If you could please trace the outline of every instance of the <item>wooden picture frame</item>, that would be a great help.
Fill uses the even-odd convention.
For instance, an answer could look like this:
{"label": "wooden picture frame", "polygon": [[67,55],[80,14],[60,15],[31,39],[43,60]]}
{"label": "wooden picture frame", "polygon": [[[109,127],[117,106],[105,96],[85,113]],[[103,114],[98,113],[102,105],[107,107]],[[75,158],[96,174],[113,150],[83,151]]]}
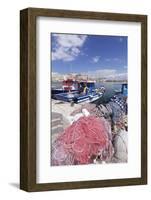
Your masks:
{"label": "wooden picture frame", "polygon": [[[135,185],[147,184],[147,15],[124,14],[112,13],[94,12],[82,11],[60,10],[49,9],[32,8],[28,8],[20,11],[20,17],[20,189],[31,192],[36,191],[58,190],[73,189],[90,188],[94,188],[114,186],[118,186]],[[36,80],[37,82],[36,73],[36,19],[40,16],[49,17],[77,19],[88,20],[98,20],[128,22],[141,22],[141,177],[120,179],[100,180],[96,180],[69,182],[47,183],[36,183]]]}

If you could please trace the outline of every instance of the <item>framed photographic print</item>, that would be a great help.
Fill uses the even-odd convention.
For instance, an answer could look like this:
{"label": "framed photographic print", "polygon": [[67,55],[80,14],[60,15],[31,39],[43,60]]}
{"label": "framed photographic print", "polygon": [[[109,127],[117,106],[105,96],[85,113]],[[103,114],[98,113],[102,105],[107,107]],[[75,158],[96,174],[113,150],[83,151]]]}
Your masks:
{"label": "framed photographic print", "polygon": [[147,184],[147,15],[109,13],[32,8],[28,8],[20,11],[20,188],[26,191],[37,191],[71,189]]}

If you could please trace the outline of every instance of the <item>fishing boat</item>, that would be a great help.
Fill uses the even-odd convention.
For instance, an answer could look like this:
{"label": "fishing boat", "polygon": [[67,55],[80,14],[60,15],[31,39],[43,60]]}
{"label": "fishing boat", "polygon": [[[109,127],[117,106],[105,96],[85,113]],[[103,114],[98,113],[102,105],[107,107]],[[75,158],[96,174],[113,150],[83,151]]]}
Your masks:
{"label": "fishing boat", "polygon": [[62,93],[54,95],[55,97],[55,99],[64,101],[69,102],[79,103],[84,102],[93,102],[97,100],[103,96],[104,92],[103,88],[101,93],[101,91],[99,92],[95,91],[89,92],[86,94],[79,94],[77,91],[65,93]]}
{"label": "fishing boat", "polygon": [[63,81],[63,84],[62,89],[58,90],[52,91],[52,98],[55,99],[67,102],[81,103],[84,102],[93,102],[97,100],[102,97],[105,91],[105,89],[103,86],[98,88],[95,87],[95,81],[87,80],[74,80],[70,79],[70,80]]}
{"label": "fishing boat", "polygon": [[72,92],[78,91],[79,87],[79,85],[78,81],[76,81],[72,79],[66,79],[68,80],[64,80],[62,83],[62,87],[60,88],[52,88],[51,91],[52,98],[55,98],[55,95],[58,94],[64,93],[68,93],[69,91]]}
{"label": "fishing boat", "polygon": [[117,95],[120,94],[124,96],[127,96],[128,94],[128,84],[127,83],[123,83],[121,87],[121,89],[117,90],[115,90],[115,94]]}

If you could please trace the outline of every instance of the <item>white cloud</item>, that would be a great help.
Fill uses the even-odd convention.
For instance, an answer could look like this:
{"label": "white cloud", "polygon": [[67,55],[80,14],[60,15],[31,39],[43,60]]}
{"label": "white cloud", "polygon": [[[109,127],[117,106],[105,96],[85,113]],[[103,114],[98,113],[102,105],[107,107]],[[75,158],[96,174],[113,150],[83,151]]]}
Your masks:
{"label": "white cloud", "polygon": [[112,59],[115,61],[122,61],[118,58],[116,57]]}
{"label": "white cloud", "polygon": [[94,71],[90,71],[87,73],[91,76],[99,78],[105,78],[110,76],[116,73],[116,70],[112,69],[101,69],[99,70]]}
{"label": "white cloud", "polygon": [[105,61],[110,62],[116,62],[121,63],[122,61],[120,58],[116,57],[112,58],[106,58]]}
{"label": "white cloud", "polygon": [[117,70],[113,69],[99,69],[101,70],[92,71],[88,71],[88,72],[87,74],[93,78],[101,78],[105,79],[118,80],[123,80],[127,79],[127,73],[123,72],[124,73],[119,73]]}
{"label": "white cloud", "polygon": [[100,61],[100,56],[96,56],[92,58],[92,62],[94,63],[98,63],[99,59]]}
{"label": "white cloud", "polygon": [[85,35],[81,35],[65,34],[55,34],[56,39],[59,45],[63,47],[70,47],[68,48],[73,47],[81,47],[83,44],[86,38],[86,37]]}
{"label": "white cloud", "polygon": [[109,79],[119,80],[123,80],[127,79],[127,73],[117,73],[115,74],[108,78],[111,78]]}
{"label": "white cloud", "polygon": [[86,40],[87,36],[85,35],[81,35],[63,34],[53,34],[54,37],[52,43],[53,41],[54,47],[52,51],[52,60],[56,60],[71,61],[75,59],[80,53],[80,49],[83,45]]}

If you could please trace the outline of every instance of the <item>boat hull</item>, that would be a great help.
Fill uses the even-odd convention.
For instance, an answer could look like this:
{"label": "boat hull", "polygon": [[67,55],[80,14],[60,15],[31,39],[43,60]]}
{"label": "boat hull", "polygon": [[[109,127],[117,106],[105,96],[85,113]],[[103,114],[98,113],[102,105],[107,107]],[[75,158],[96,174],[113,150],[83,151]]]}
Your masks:
{"label": "boat hull", "polygon": [[[69,92],[68,90],[58,89],[52,89],[51,92],[51,97],[54,98],[56,98],[54,97],[58,94],[66,93],[70,93]],[[78,90],[71,90],[71,92],[78,92]]]}
{"label": "boat hull", "polygon": [[103,96],[103,93],[98,93],[94,92],[90,94],[81,95],[79,94],[75,91],[74,92],[68,93],[61,93],[53,95],[55,99],[67,102],[81,103],[84,102],[93,102],[97,100]]}

